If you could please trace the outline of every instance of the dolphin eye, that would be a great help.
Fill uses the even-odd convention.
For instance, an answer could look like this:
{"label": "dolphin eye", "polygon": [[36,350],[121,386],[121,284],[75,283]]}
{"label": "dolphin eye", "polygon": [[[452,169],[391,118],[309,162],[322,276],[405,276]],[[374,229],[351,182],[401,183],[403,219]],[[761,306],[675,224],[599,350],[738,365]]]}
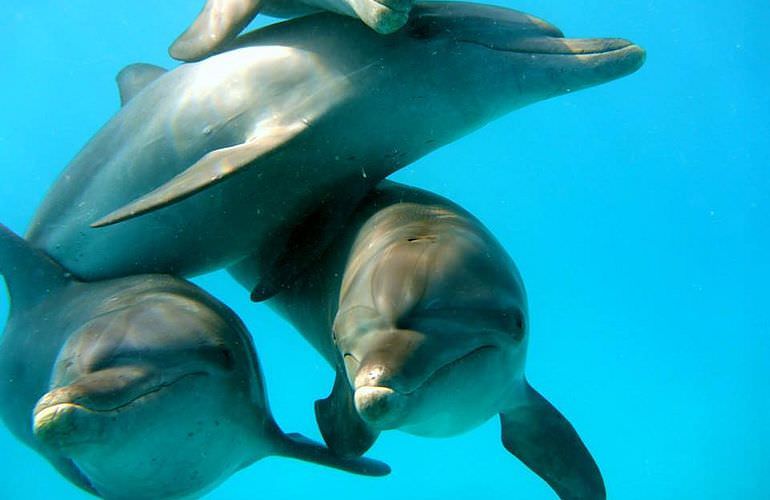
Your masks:
{"label": "dolphin eye", "polygon": [[516,340],[521,340],[525,334],[526,323],[523,312],[519,309],[515,309],[506,315],[509,322],[510,328],[512,334]]}

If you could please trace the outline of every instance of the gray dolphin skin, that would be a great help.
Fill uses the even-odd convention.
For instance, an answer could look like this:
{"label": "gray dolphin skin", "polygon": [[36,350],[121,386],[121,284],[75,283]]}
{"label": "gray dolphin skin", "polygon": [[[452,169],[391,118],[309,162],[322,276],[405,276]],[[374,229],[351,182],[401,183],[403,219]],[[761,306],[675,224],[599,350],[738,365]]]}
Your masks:
{"label": "gray dolphin skin", "polygon": [[389,34],[402,27],[407,21],[414,0],[208,0],[194,22],[170,47],[169,54],[176,59],[187,61],[201,60],[227,45],[261,12],[271,16],[284,18],[300,16],[322,11],[327,11],[358,18],[379,33]]}
{"label": "gray dolphin skin", "polygon": [[502,8],[466,3],[415,4],[406,27],[390,35],[379,35],[355,19],[326,12],[271,25],[241,38],[231,50],[158,76],[157,68],[149,71],[151,77],[123,75],[122,82],[144,82],[145,88],[122,91],[130,99],[69,164],[44,200],[28,231],[28,240],[82,279],[91,281],[142,273],[167,273],[188,276],[231,265],[246,257],[258,264],[259,294],[266,298],[300,273],[328,245],[330,230],[303,246],[303,235],[314,227],[339,225],[368,191],[389,174],[505,114],[528,104],[609,81],[634,72],[644,61],[644,50],[622,39],[567,39],[556,27],[529,15]]}
{"label": "gray dolphin skin", "polygon": [[165,275],[145,275],[93,283],[76,282],[63,268],[0,225],[0,269],[11,295],[11,313],[0,343],[0,416],[17,438],[46,457],[65,476],[84,490],[106,498],[131,499],[181,498],[203,494],[243,467],[272,454],[310,461],[360,474],[383,475],[390,469],[377,461],[343,459],[300,435],[282,433],[270,413],[258,361],[248,332],[232,311],[199,288],[183,280]]}
{"label": "gray dolphin skin", "polygon": [[[591,455],[570,423],[527,382],[524,371],[528,334],[527,302],[523,283],[512,260],[488,230],[469,213],[448,200],[419,189],[384,181],[365,199],[321,259],[287,289],[266,302],[296,327],[338,372],[331,396],[315,403],[318,422],[328,446],[342,456],[356,456],[370,447],[381,430],[397,429],[417,435],[443,437],[470,430],[499,413],[503,446],[540,476],[564,499],[597,499],[606,497],[602,476]],[[246,260],[229,270],[243,286],[250,289],[259,278]]]}

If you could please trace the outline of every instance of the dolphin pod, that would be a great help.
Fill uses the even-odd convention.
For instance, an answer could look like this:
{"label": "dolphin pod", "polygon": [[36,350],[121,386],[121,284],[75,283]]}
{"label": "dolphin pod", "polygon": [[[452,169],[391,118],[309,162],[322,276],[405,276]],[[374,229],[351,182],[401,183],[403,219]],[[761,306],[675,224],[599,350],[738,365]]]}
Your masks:
{"label": "dolphin pod", "polygon": [[[360,474],[384,475],[389,467],[361,456],[384,430],[397,429],[417,435],[441,437],[462,433],[499,414],[502,444],[565,499],[598,499],[607,497],[599,468],[570,422],[528,383],[524,370],[529,324],[524,285],[511,258],[479,221],[456,204],[431,193],[383,180],[394,171],[522,106],[629,75],[644,63],[644,50],[619,38],[565,38],[558,28],[529,14],[480,4],[383,0],[209,0],[194,23],[169,49],[173,57],[194,62],[169,70],[146,64],[129,65],[117,76],[121,107],[65,169],[42,202],[24,241],[0,225],[0,269],[11,295],[11,312],[0,346],[0,396],[11,403],[0,409],[4,422],[20,440],[46,457],[64,476],[87,491],[108,498],[170,498],[200,495],[265,455],[285,455]],[[316,402],[316,418],[327,447],[281,431],[270,414],[257,358],[248,332],[229,308],[182,278],[225,267],[245,287],[292,323],[337,372],[330,396]],[[258,12],[288,17],[319,10],[330,10],[278,23],[235,38]]]}
{"label": "dolphin pod", "polygon": [[386,475],[388,467],[371,459],[343,459],[300,435],[283,433],[270,414],[258,360],[248,331],[229,308],[189,282],[167,275],[141,275],[92,283],[79,282],[45,254],[31,249],[27,243],[0,225],[0,272],[6,280],[11,300],[11,314],[0,344],[0,416],[18,438],[44,455],[65,476],[85,490],[109,498],[165,498],[198,495],[216,486],[236,471],[269,455],[282,455],[368,475]]}

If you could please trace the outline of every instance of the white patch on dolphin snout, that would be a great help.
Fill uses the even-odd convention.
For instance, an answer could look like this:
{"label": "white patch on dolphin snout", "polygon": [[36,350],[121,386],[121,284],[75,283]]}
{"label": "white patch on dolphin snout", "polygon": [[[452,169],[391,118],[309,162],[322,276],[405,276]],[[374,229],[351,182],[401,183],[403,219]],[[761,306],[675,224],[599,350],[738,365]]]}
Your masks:
{"label": "white patch on dolphin snout", "polygon": [[398,427],[406,406],[406,401],[407,396],[402,395],[387,387],[377,387],[368,386],[357,389],[354,396],[356,409],[361,417],[369,424],[374,427],[381,430]]}

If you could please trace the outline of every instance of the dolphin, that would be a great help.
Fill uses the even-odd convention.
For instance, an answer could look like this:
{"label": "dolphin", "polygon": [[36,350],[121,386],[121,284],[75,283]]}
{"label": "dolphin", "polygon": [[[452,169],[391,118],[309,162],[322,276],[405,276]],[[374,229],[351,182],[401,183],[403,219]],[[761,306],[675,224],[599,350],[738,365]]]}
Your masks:
{"label": "dolphin", "polygon": [[241,38],[232,50],[167,72],[146,66],[132,66],[119,75],[124,106],[84,147],[50,190],[34,218],[27,237],[34,247],[42,249],[81,279],[89,281],[143,273],[166,273],[188,276],[231,265],[246,257],[258,262],[261,279],[254,296],[269,297],[303,271],[324,249],[333,230],[316,234],[314,227],[338,227],[371,188],[399,168],[515,109],[537,101],[612,80],[635,71],[643,62],[644,50],[622,39],[566,39],[557,28],[532,16],[511,10],[474,3],[434,3],[416,4],[404,29],[383,37],[354,19],[325,12],[272,25]]}
{"label": "dolphin", "polygon": [[65,477],[84,490],[103,497],[133,499],[176,498],[199,495],[211,489],[237,471],[265,457],[279,455],[313,462],[361,474],[386,475],[388,466],[372,460],[341,459],[322,446],[296,434],[284,434],[271,416],[257,358],[249,333],[235,314],[226,306],[187,281],[167,275],[145,275],[91,283],[77,281],[57,263],[0,225],[0,268],[11,297],[11,313],[0,343],[0,417],[17,438],[46,457]]}
{"label": "dolphin", "polygon": [[[452,202],[431,193],[385,180],[364,200],[322,258],[289,287],[266,302],[294,325],[336,370],[337,376],[330,396],[316,403],[317,420],[329,448],[343,456],[357,456],[370,447],[381,431],[395,429],[422,436],[445,437],[468,431],[496,415],[500,416],[503,446],[551,485],[562,499],[596,499],[606,497],[600,470],[570,422],[528,383],[524,370],[529,333],[525,288],[514,263],[490,232],[476,218]],[[229,270],[244,287],[251,288],[258,279],[246,260]]]}
{"label": "dolphin", "polygon": [[195,20],[175,41],[169,49],[169,53],[173,58],[185,61],[193,61],[202,59],[214,53],[228,44],[261,12],[270,16],[286,18],[305,15],[320,11],[327,11],[358,18],[380,34],[389,34],[401,28],[407,21],[414,0],[207,0],[203,8]]}

